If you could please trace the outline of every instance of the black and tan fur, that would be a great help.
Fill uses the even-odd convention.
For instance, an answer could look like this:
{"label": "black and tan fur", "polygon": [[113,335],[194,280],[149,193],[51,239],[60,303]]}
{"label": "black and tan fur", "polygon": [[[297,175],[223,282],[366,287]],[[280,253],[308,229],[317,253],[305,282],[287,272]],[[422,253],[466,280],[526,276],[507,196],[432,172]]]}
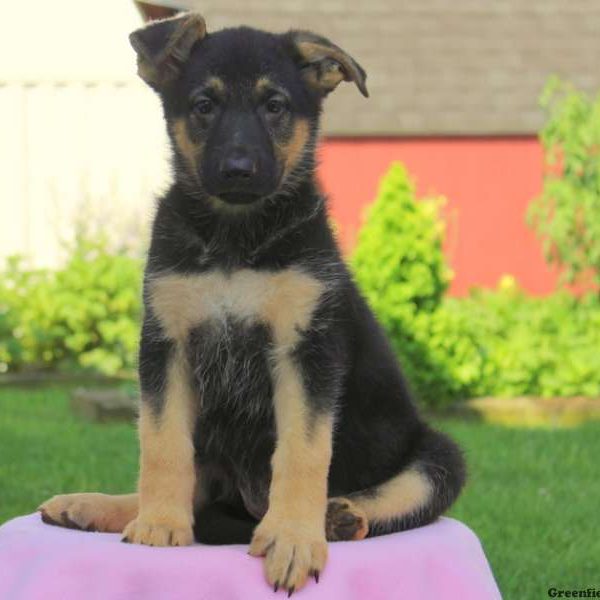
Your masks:
{"label": "black and tan fur", "polygon": [[326,206],[315,179],[315,147],[322,100],[342,81],[352,81],[366,97],[365,71],[345,52],[324,38],[297,30],[279,36],[243,27],[207,34],[203,19],[194,13],[151,24],[131,35],[142,78],[160,95],[173,149],[174,183],[158,204],[146,269],[144,291],[145,314],[141,337],[139,371],[142,397],[139,425],[141,455],[138,495],[79,494],[54,497],[40,507],[45,521],[85,529],[122,532],[125,541],[154,545],[186,545],[195,539],[209,543],[250,542],[250,554],[265,556],[266,577],[274,587],[294,591],[325,567],[328,540],[351,540],[416,527],[433,521],[455,500],[464,482],[463,458],[454,443],[421,421],[386,338],[353,282],[341,258],[327,220]]}

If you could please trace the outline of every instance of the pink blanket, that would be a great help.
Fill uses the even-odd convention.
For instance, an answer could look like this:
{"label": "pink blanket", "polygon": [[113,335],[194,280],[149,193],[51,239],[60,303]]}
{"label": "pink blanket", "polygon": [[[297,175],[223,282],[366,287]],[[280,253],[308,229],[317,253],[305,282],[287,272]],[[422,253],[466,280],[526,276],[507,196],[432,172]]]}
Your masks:
{"label": "pink blanket", "polygon": [[[184,548],[153,548],[120,543],[118,535],[73,531],[43,524],[37,514],[16,518],[0,527],[0,600],[7,600],[239,600],[288,598],[283,592],[274,593],[263,578],[261,560],[248,556],[244,545],[213,547],[200,545]],[[318,584],[312,580],[293,596],[301,600],[357,600],[428,599],[487,600],[501,597],[477,537],[464,524],[443,517],[434,524],[415,530],[357,542],[340,542],[330,545],[330,558]]]}

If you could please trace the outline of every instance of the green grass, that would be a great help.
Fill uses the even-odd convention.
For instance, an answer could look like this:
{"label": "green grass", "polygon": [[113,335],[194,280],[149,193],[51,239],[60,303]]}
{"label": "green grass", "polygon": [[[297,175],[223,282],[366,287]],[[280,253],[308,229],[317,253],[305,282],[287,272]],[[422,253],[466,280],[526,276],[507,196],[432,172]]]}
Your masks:
{"label": "green grass", "polygon": [[[600,537],[597,533],[600,480],[597,464],[600,456],[600,424],[590,424],[576,429],[555,431],[510,429],[473,422],[442,420],[437,425],[453,436],[465,449],[470,471],[470,484],[450,514],[466,523],[479,535],[505,598],[526,599],[547,598],[547,588],[585,588],[596,585],[600,566]],[[64,388],[0,389],[0,521],[33,511],[41,501],[56,493],[87,490],[98,490],[115,493],[130,491],[136,479],[137,443],[133,426],[119,424],[91,425],[76,420],[68,411],[68,396]]]}
{"label": "green grass", "polygon": [[134,490],[136,479],[138,449],[135,429],[132,425],[120,424],[93,425],[76,419],[68,410],[68,394],[64,388],[47,387],[24,389],[0,388],[0,522],[17,515],[31,512],[43,501],[53,494],[77,491],[105,491],[111,493],[120,493]]}
{"label": "green grass", "polygon": [[551,430],[514,429],[471,422],[445,421],[437,424],[454,437],[465,449],[470,475],[467,488],[451,512],[452,516],[466,523],[479,535],[504,597],[508,599],[528,599],[547,598],[548,587],[578,589],[597,586],[600,569],[600,538],[598,534],[600,490],[598,462],[600,455],[600,423],[590,423],[575,429]]}

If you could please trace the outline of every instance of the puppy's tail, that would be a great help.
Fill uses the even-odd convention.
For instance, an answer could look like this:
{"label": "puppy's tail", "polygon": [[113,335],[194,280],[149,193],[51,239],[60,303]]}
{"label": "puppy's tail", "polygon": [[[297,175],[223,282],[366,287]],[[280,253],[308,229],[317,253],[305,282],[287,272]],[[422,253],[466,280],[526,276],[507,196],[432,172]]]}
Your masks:
{"label": "puppy's tail", "polygon": [[369,535],[374,536],[418,527],[432,522],[451,506],[458,496],[466,480],[466,471],[464,458],[460,449],[449,437],[423,424],[420,433],[412,450],[409,462],[396,476],[380,485],[365,492],[350,495],[351,499],[364,509],[369,519]]}

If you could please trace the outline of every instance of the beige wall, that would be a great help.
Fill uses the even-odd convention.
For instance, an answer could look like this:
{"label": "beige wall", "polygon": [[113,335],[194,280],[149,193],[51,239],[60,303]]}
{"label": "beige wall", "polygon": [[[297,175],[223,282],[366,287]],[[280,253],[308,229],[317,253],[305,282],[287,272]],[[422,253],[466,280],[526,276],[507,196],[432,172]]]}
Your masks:
{"label": "beige wall", "polygon": [[30,2],[11,2],[4,8],[0,29],[0,149],[0,259],[13,254],[25,254],[35,266],[54,266],[64,257],[63,243],[72,239],[76,221],[87,220],[91,229],[103,229],[112,237],[133,246],[139,245],[153,209],[153,197],[168,180],[165,134],[158,100],[135,75],[135,56],[126,35],[141,23],[140,17],[132,2],[124,0],[102,0],[103,11],[97,11],[98,3],[76,0],[34,0]]}
{"label": "beige wall", "polygon": [[17,253],[30,257],[36,266],[54,266],[62,259],[64,242],[72,240],[75,224],[82,219],[91,230],[103,230],[113,240],[123,242],[133,248],[141,246],[153,208],[153,196],[168,180],[165,136],[158,103],[142,84],[101,82],[95,84],[74,82],[58,84],[45,82],[36,85],[12,83],[0,87],[0,258]]}

